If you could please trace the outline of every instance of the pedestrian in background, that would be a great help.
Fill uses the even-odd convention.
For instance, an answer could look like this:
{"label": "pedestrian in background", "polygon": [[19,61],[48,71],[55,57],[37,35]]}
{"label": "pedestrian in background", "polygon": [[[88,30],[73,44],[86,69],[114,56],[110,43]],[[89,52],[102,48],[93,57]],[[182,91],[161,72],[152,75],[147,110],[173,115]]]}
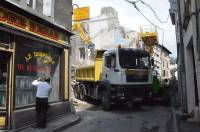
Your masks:
{"label": "pedestrian in background", "polygon": [[39,78],[33,81],[32,84],[32,85],[37,86],[36,99],[36,112],[37,118],[36,116],[37,120],[37,127],[41,128],[45,128],[46,126],[47,111],[48,107],[48,98],[50,94],[52,88],[50,84],[50,78],[42,79],[40,76]]}

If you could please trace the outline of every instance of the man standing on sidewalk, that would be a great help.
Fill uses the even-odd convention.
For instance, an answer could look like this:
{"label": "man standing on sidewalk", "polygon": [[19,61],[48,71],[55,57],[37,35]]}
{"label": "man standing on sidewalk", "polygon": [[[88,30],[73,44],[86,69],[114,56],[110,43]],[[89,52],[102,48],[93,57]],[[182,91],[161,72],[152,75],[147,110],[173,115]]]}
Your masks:
{"label": "man standing on sidewalk", "polygon": [[46,123],[48,104],[48,97],[50,93],[52,88],[49,83],[50,83],[50,78],[43,79],[39,77],[38,79],[33,81],[32,84],[32,85],[37,86],[36,99],[36,106],[37,122],[37,127],[41,128],[45,128],[46,127]]}

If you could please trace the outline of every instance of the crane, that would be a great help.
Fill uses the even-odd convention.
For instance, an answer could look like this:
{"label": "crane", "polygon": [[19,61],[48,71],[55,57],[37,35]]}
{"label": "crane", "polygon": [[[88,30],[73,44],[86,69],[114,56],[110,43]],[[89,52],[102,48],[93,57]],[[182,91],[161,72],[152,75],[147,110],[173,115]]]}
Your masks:
{"label": "crane", "polygon": [[156,27],[152,25],[144,25],[146,26],[141,26],[140,29],[140,36],[146,47],[146,49],[152,56],[154,46],[158,44],[158,35]]}
{"label": "crane", "polygon": [[86,45],[88,45],[92,43],[91,40],[90,36],[89,36],[86,34],[82,25],[81,22],[77,21],[73,23],[75,24],[72,25],[72,31],[78,30],[81,38]]}

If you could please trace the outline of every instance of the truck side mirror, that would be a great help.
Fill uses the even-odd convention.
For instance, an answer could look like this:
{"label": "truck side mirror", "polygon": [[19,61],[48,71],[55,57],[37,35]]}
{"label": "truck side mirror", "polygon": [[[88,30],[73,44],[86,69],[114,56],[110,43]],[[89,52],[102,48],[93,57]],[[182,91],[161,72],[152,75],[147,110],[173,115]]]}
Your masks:
{"label": "truck side mirror", "polygon": [[154,66],[154,59],[151,59],[151,65]]}

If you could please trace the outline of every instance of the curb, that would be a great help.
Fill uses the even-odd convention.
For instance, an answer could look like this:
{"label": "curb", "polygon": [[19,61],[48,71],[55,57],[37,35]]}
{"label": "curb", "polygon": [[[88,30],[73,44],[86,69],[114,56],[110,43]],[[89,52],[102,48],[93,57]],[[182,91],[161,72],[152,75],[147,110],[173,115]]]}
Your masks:
{"label": "curb", "polygon": [[62,123],[59,123],[57,124],[54,122],[57,122],[52,120],[52,122],[53,122],[55,123],[51,123],[49,124],[47,128],[43,129],[35,129],[31,127],[32,126],[34,125],[30,125],[30,126],[25,128],[26,129],[20,129],[12,131],[12,130],[8,132],[58,132],[65,129],[70,127],[78,123],[79,123],[80,119],[81,121],[80,115],[75,114],[71,114],[71,115],[62,116],[65,117],[67,119],[68,117],[68,120],[63,120]]}
{"label": "curb", "polygon": [[70,127],[80,122],[81,120],[80,116],[78,115],[76,115],[76,118],[75,118],[71,121],[67,123],[57,127],[51,131],[49,132],[58,132],[65,129]]}
{"label": "curb", "polygon": [[171,108],[172,114],[172,118],[173,126],[173,130],[174,132],[178,132],[177,121],[176,117],[176,113],[173,107]]}
{"label": "curb", "polygon": [[69,104],[71,113],[75,114],[76,112],[76,110],[73,103],[73,99],[69,101]]}

